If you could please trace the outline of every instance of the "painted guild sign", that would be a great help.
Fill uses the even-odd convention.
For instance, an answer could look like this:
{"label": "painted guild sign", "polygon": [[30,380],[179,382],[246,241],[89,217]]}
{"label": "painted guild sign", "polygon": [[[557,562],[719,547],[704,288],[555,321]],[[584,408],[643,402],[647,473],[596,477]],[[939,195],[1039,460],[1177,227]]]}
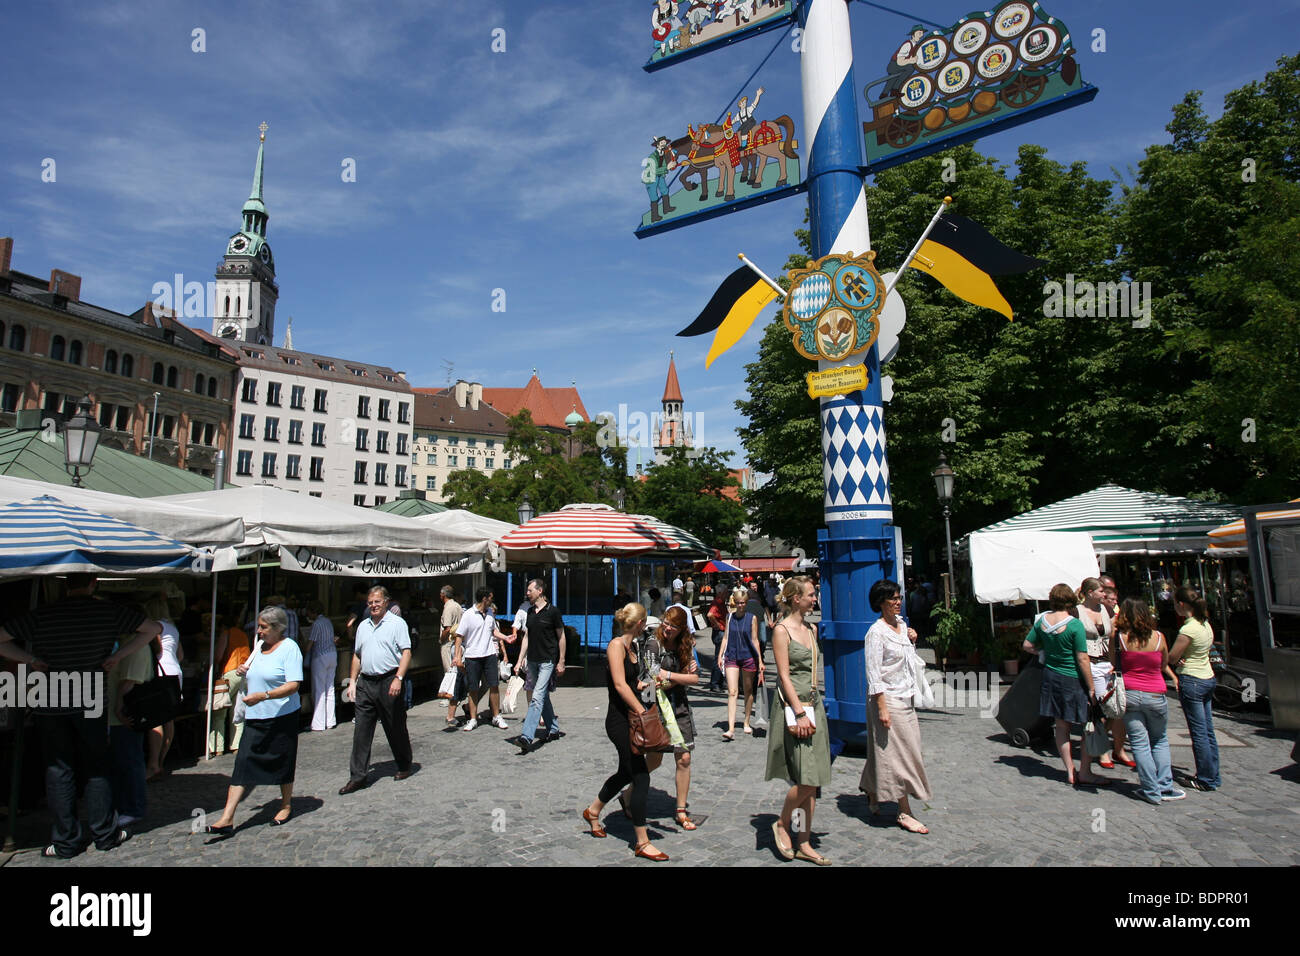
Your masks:
{"label": "painted guild sign", "polygon": [[863,123],[866,140],[866,172],[875,172],[1043,115],[1091,101],[1098,89],[1081,81],[1068,28],[1060,21],[1047,15],[1036,1],[1009,0],[992,11],[967,15],[946,32],[928,31],[916,25],[886,63],[886,76],[867,85],[864,92],[872,111],[872,120]]}
{"label": "painted guild sign", "polygon": [[873,262],[876,253],[870,252],[855,259],[851,253],[829,255],[810,264],[808,268],[789,272],[791,286],[782,312],[786,327],[794,333],[793,342],[796,351],[806,359],[836,361],[868,350],[879,334],[879,316],[884,300],[884,283]]}
{"label": "painted guild sign", "polygon": [[643,68],[652,71],[734,42],[783,26],[794,18],[796,4],[787,0],[654,0],[650,0],[650,23],[653,48],[650,59]]}
{"label": "painted guild sign", "polygon": [[362,577],[432,577],[456,574],[478,573],[483,570],[482,558],[474,555],[450,555],[442,553],[421,553],[383,550],[357,551],[338,549],[282,546],[279,550],[281,568],[307,573]]}
{"label": "painted guild sign", "polygon": [[751,103],[747,96],[740,97],[735,114],[729,113],[722,124],[687,125],[686,135],[671,139],[665,135],[651,139],[651,153],[642,161],[641,181],[648,195],[649,207],[635,233],[642,237],[680,225],[788,195],[793,187],[801,187],[802,177],[793,118],[784,114],[768,120],[756,116],[765,89],[758,87]]}

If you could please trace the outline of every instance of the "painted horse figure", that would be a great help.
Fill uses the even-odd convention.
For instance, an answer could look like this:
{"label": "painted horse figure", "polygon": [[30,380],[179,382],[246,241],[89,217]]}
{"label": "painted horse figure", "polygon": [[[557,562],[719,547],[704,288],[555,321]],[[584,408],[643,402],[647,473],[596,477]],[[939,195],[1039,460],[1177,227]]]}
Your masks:
{"label": "painted horse figure", "polygon": [[[696,188],[688,179],[697,170],[700,178],[701,202],[708,198],[708,168],[716,168],[719,172],[716,196],[728,201],[735,199],[735,170],[742,166],[742,181],[753,188],[761,187],[763,171],[768,159],[775,159],[780,165],[780,176],[774,186],[785,186],[788,181],[786,158],[798,159],[793,121],[789,115],[782,115],[772,122],[764,121],[750,132],[747,144],[743,149],[731,118],[723,124],[705,124],[699,127],[687,126],[691,146],[687,156],[689,171],[682,176],[685,189]],[[784,137],[776,128],[784,129]]]}

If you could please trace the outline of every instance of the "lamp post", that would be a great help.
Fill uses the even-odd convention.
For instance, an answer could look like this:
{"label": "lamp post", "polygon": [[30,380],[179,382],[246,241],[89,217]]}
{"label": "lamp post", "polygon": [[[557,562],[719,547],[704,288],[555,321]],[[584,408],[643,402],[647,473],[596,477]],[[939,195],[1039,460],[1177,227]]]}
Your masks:
{"label": "lamp post", "polygon": [[71,473],[74,487],[82,487],[81,471],[90,471],[102,429],[91,413],[91,402],[88,395],[78,402],[77,413],[64,425],[65,443],[65,469]]}
{"label": "lamp post", "polygon": [[148,460],[152,460],[154,444],[157,428],[157,409],[160,392],[155,391],[153,394],[153,408],[150,426],[150,435],[148,455]]}
{"label": "lamp post", "polygon": [[947,556],[949,585],[945,593],[945,606],[950,606],[950,594],[955,587],[950,526],[951,505],[954,489],[954,473],[948,465],[945,455],[941,452],[938,466],[932,473],[938,497],[943,509],[947,547]]}
{"label": "lamp post", "polygon": [[535,514],[534,510],[526,496],[516,510],[520,525],[526,524]]}

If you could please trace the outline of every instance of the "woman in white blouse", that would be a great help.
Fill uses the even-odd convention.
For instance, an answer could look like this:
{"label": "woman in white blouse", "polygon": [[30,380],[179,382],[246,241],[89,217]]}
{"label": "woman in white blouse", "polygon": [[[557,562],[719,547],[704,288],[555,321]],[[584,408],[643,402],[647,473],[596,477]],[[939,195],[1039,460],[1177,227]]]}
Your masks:
{"label": "woman in white blouse", "polygon": [[866,634],[866,666],[869,696],[867,709],[870,743],[860,788],[867,794],[872,815],[876,813],[880,801],[897,802],[899,809],[897,820],[900,827],[912,833],[927,834],[929,829],[911,815],[909,795],[928,801],[931,794],[922,759],[919,726],[913,705],[919,669],[914,670],[916,632],[901,619],[902,597],[900,585],[888,579],[874,584],[869,593],[870,608],[882,614]]}

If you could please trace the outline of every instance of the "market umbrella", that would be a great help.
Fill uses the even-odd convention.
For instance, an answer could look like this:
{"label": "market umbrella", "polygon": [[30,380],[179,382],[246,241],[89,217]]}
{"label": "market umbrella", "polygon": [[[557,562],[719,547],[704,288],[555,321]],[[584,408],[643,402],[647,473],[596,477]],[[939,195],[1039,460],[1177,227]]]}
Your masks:
{"label": "market umbrella", "polygon": [[0,577],[21,577],[80,573],[105,574],[208,573],[211,564],[204,552],[176,540],[118,519],[64,503],[48,494],[28,501],[14,502],[0,508]]}
{"label": "market umbrella", "polygon": [[[1238,554],[1243,553],[1246,546],[1245,519],[1241,518],[1210,531],[1208,535],[1210,542],[1208,550],[1211,555]],[[1300,509],[1290,509],[1278,511],[1262,512],[1256,516],[1261,521],[1273,519],[1289,519],[1300,517]],[[1300,498],[1292,499],[1292,502],[1300,502]]]}
{"label": "market umbrella", "polygon": [[741,569],[737,566],[728,563],[719,559],[709,561],[700,568],[701,573],[718,573],[723,572],[732,573],[739,572]]}

